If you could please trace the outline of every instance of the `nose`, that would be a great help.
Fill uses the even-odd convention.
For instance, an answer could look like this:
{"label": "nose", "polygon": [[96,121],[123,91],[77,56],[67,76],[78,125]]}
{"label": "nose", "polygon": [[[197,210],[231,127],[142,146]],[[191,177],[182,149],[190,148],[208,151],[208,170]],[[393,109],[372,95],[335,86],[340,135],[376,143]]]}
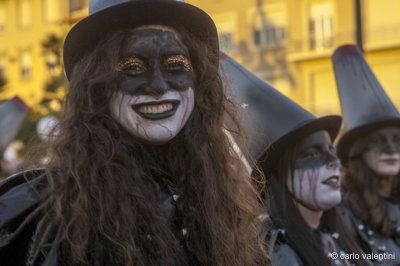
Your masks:
{"label": "nose", "polygon": [[337,158],[338,159],[329,161],[327,167],[331,169],[336,169],[340,167],[340,163],[341,164],[339,159]]}
{"label": "nose", "polygon": [[162,95],[163,94],[169,89],[168,84],[160,68],[156,67],[155,66],[154,70],[149,78],[148,86],[147,87],[145,93],[149,95],[158,96]]}
{"label": "nose", "polygon": [[327,166],[329,168],[334,169],[339,168],[341,164],[340,161],[340,160],[334,153],[330,152],[329,152],[327,160],[328,161]]}
{"label": "nose", "polygon": [[397,144],[392,141],[387,141],[387,142],[382,151],[385,153],[390,154],[391,154],[399,152],[400,148],[398,144]]}

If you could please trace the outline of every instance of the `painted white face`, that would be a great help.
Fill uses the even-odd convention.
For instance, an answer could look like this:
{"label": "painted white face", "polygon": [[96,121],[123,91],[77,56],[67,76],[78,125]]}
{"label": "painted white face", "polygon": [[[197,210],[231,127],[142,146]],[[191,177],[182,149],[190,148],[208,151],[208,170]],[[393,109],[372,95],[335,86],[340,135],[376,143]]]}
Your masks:
{"label": "painted white face", "polygon": [[312,210],[319,211],[327,210],[339,204],[341,200],[339,168],[340,164],[339,160],[332,151],[333,149],[329,136],[326,131],[319,131],[310,135],[301,141],[298,146],[298,151],[295,158],[294,172],[287,178],[287,186],[289,191],[297,202]]}
{"label": "painted white face", "polygon": [[118,74],[118,85],[119,89],[113,96],[110,102],[110,110],[112,117],[118,121],[129,133],[149,143],[156,144],[161,144],[169,141],[180,132],[188,120],[194,108],[195,103],[194,96],[194,74],[187,49],[181,42],[178,34],[173,30],[155,26],[153,27],[136,29],[125,41],[121,48],[121,57],[116,68]]}
{"label": "painted white face", "polygon": [[[176,136],[185,125],[194,107],[194,91],[190,88],[183,91],[169,91],[165,93],[160,97],[154,97],[145,95],[137,96],[126,94],[122,92],[117,92],[112,98],[110,104],[112,116],[119,121],[124,128],[133,135],[150,143],[159,144],[167,142]],[[168,114],[166,118],[156,119],[151,119],[150,116],[156,116]],[[177,108],[173,106],[177,104]]]}
{"label": "painted white face", "polygon": [[362,155],[363,158],[366,163],[376,175],[384,177],[391,176],[396,176],[400,171],[400,129],[395,127],[388,127],[376,131],[367,136],[367,146],[365,150]]}

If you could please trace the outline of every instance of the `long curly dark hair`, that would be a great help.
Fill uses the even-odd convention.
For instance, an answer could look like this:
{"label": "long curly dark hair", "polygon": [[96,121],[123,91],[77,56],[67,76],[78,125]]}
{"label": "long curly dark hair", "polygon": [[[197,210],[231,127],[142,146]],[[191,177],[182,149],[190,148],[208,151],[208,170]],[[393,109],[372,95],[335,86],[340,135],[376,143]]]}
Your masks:
{"label": "long curly dark hair", "polygon": [[[297,146],[288,148],[279,159],[275,168],[271,172],[266,171],[267,182],[269,186],[269,191],[267,195],[268,208],[273,227],[285,230],[284,240],[296,253],[302,261],[303,265],[331,265],[332,261],[324,252],[324,246],[322,242],[320,232],[309,227],[294,203],[291,195],[286,185],[286,180],[287,176],[291,175],[294,165]],[[350,253],[354,252],[358,254],[362,253],[345,224],[338,206],[324,212],[321,218],[319,229],[330,233],[337,232],[339,236],[338,242],[340,246],[346,253]],[[357,265],[368,265],[363,259],[351,261]],[[264,164],[262,169],[267,169]]]}
{"label": "long curly dark hair", "polygon": [[[362,157],[360,151],[356,156],[352,156],[344,165],[343,174],[343,201],[345,206],[359,219],[375,231],[387,237],[393,235],[396,231],[397,222],[391,219],[388,213],[388,200],[382,197],[378,194],[379,188],[379,179],[366,163]],[[391,191],[390,200],[399,203],[400,201],[400,176],[398,175],[392,187]]]}
{"label": "long curly dark hair", "polygon": [[[121,45],[131,32],[127,31],[117,31],[112,33],[93,51],[79,62],[73,70],[69,93],[66,100],[65,111],[57,129],[60,133],[48,147],[50,161],[46,164],[49,171],[48,181],[52,190],[52,203],[49,209],[54,215],[55,223],[62,227],[60,241],[63,260],[69,265],[188,265],[180,241],[170,221],[166,218],[158,201],[157,183],[161,175],[183,193],[182,215],[188,230],[188,242],[193,256],[199,265],[253,265],[267,261],[265,250],[259,239],[259,199],[251,184],[251,178],[224,131],[224,116],[228,115],[235,121],[236,106],[226,98],[218,71],[218,58],[210,53],[205,45],[192,39],[185,33],[181,34],[182,41],[188,48],[196,78],[194,111],[182,131],[172,140],[165,145],[153,146],[142,142],[128,133],[109,115],[109,99],[117,90],[117,74],[115,70]],[[231,134],[241,135],[241,130],[236,131]],[[235,129],[240,129],[238,122]]]}

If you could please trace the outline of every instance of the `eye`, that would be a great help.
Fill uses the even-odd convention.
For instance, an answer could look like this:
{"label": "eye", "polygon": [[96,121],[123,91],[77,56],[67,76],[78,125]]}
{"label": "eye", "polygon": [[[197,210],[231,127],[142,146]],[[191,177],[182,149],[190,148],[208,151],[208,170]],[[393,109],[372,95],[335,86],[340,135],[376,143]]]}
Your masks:
{"label": "eye", "polygon": [[123,72],[130,75],[138,75],[144,73],[147,69],[146,65],[145,65],[144,61],[136,57],[129,57],[123,59],[117,64],[116,71],[121,72]]}
{"label": "eye", "polygon": [[384,137],[383,137],[379,135],[372,135],[369,139],[369,143],[372,144],[377,144],[384,143],[385,141]]}
{"label": "eye", "polygon": [[397,134],[393,136],[393,141],[397,143],[400,143],[400,135],[397,135]]}
{"label": "eye", "polygon": [[163,63],[164,65],[167,69],[169,71],[175,72],[176,71],[191,71],[192,69],[192,67],[189,59],[183,55],[174,55],[166,58]]}
{"label": "eye", "polygon": [[306,151],[301,157],[303,159],[310,159],[315,158],[320,156],[320,154],[318,150],[316,149],[310,149]]}

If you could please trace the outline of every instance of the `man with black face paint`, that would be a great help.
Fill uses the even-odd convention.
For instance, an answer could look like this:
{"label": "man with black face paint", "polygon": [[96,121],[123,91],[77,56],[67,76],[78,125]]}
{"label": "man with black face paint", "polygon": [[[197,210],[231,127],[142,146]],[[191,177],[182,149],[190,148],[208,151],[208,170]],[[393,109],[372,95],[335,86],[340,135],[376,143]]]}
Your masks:
{"label": "man with black face paint", "polygon": [[88,17],[77,23],[67,35],[64,46],[64,64],[70,87],[65,111],[56,130],[60,132],[46,148],[50,158],[45,169],[21,173],[9,178],[0,184],[0,262],[2,266],[37,265],[117,265],[265,265],[267,261],[266,253],[259,239],[260,222],[258,217],[261,212],[249,175],[227,134],[232,131],[224,126],[224,118],[229,117],[237,129],[241,129],[234,116],[237,109],[235,104],[227,99],[219,74],[218,39],[214,23],[208,15],[194,6],[173,0],[91,0]]}
{"label": "man with black face paint", "polygon": [[247,111],[254,114],[259,122],[257,130],[250,131],[250,141],[257,139],[256,143],[262,143],[261,148],[254,145],[252,152],[256,154],[260,154],[259,163],[267,178],[268,191],[263,191],[267,211],[271,220],[271,224],[266,230],[270,250],[269,255],[272,261],[272,265],[349,265],[353,263],[360,265],[368,265],[363,259],[357,260],[350,260],[332,255],[342,253],[362,253],[342,221],[341,216],[336,207],[341,200],[339,171],[340,162],[334,151],[332,143],[336,136],[341,125],[341,117],[333,115],[317,118],[252,74],[230,58],[224,57],[221,61],[222,69],[226,74],[229,84],[240,92],[237,97],[241,103],[248,103]]}
{"label": "man with black face paint", "polygon": [[338,153],[344,165],[343,203],[347,221],[365,252],[371,255],[375,263],[379,265],[400,265],[400,182],[399,178],[400,168],[400,115],[386,94],[368,65],[358,47],[351,45],[344,45],[336,50],[332,57],[340,99],[346,127],[343,137],[338,141]]}

